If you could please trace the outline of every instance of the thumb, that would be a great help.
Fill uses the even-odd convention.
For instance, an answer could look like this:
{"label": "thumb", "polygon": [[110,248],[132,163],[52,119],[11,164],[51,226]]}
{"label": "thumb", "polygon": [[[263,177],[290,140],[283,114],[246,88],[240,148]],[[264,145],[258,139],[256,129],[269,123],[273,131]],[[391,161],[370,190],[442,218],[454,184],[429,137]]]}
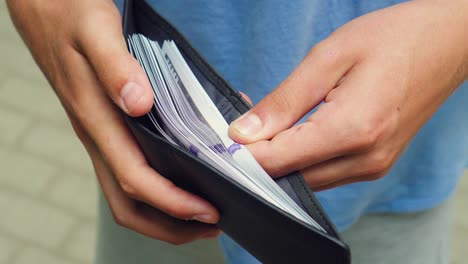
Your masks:
{"label": "thumb", "polygon": [[122,31],[121,20],[118,10],[109,9],[107,10],[91,13],[86,24],[83,29],[79,31],[81,34],[77,36],[78,46],[91,64],[99,79],[110,97],[124,112],[132,116],[140,116],[148,112],[151,108],[153,104],[153,92],[146,75],[138,63],[128,51],[125,42]]}
{"label": "thumb", "polygon": [[331,89],[333,89],[341,78],[351,66],[351,60],[347,60],[343,54],[337,52],[331,48],[325,48],[320,44],[312,49],[306,57],[292,73],[289,77],[282,82],[274,91],[269,94],[254,107],[231,124],[229,130],[229,136],[234,140],[243,144],[247,144],[262,140],[269,139],[278,133],[292,126],[314,107],[322,101]]}

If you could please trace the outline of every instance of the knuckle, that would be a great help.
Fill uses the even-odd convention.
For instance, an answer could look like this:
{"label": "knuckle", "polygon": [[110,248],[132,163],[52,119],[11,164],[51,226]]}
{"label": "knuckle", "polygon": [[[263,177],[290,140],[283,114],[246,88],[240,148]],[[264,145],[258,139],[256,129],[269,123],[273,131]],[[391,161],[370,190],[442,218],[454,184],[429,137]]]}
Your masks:
{"label": "knuckle", "polygon": [[117,178],[120,186],[127,196],[133,198],[137,197],[138,193],[136,189],[133,185],[129,180],[127,176],[122,176]]}
{"label": "knuckle", "polygon": [[76,117],[76,119],[85,130],[91,132],[97,127],[98,121],[96,117],[96,115],[90,115],[89,112],[86,101],[86,100],[81,99],[86,96],[84,95],[79,95],[74,98],[75,99],[69,100],[68,99],[67,107],[72,114]]}
{"label": "knuckle", "polygon": [[123,227],[128,228],[130,227],[130,217],[131,217],[125,210],[121,210],[113,209],[112,212],[112,216],[116,224]]}
{"label": "knuckle", "polygon": [[353,123],[356,124],[352,130],[353,136],[353,140],[355,149],[368,149],[377,145],[381,139],[385,138],[393,134],[397,130],[399,117],[398,113],[391,113],[383,118],[378,116],[370,117],[362,119]]}
{"label": "knuckle", "polygon": [[326,61],[325,57],[331,48],[327,41],[325,40],[316,44],[310,51],[309,55],[316,61],[322,62]]}
{"label": "knuckle", "polygon": [[119,16],[114,9],[99,5],[95,8],[86,14],[86,19],[82,19],[79,25],[81,31],[78,33],[84,33],[83,37],[84,36],[88,36],[89,30],[94,30],[96,27],[96,25],[105,25],[114,24],[119,21]]}
{"label": "knuckle", "polygon": [[276,163],[271,162],[271,159],[270,162],[265,168],[265,169],[272,178],[278,178],[284,176],[289,173],[293,171],[292,166],[293,168],[294,164],[290,164]]}
{"label": "knuckle", "polygon": [[282,170],[279,168],[275,166],[267,166],[269,167],[265,167],[265,169],[270,176],[270,177],[275,178],[281,177],[283,174]]}
{"label": "knuckle", "polygon": [[385,175],[390,169],[392,165],[393,158],[391,154],[389,152],[385,151],[378,151],[370,155],[369,161],[368,170],[367,172],[373,175],[377,175],[376,176],[377,179]]}
{"label": "knuckle", "polygon": [[378,140],[380,134],[380,130],[378,126],[379,125],[374,122],[370,121],[366,121],[364,122],[360,122],[354,129],[353,133],[354,135],[353,144],[355,149],[366,149],[375,146]]}
{"label": "knuckle", "polygon": [[82,126],[75,121],[71,121],[71,124],[74,131],[79,140],[84,144],[88,143],[90,140],[88,135],[82,127]]}
{"label": "knuckle", "polygon": [[336,65],[340,60],[342,56],[342,51],[336,47],[344,47],[347,45],[339,45],[336,38],[329,38],[322,41],[317,44],[311,49],[309,54],[311,59],[310,63],[317,63],[321,65],[321,67],[332,66]]}
{"label": "knuckle", "polygon": [[274,167],[268,167],[270,168],[266,169],[269,175],[273,178],[277,178],[282,176],[283,174],[282,170],[278,169],[280,168]]}
{"label": "knuckle", "polygon": [[178,246],[185,244],[192,241],[193,240],[180,236],[170,236],[172,237],[165,241],[173,245]]}
{"label": "knuckle", "polygon": [[378,173],[372,174],[365,178],[367,179],[364,180],[369,181],[374,181],[378,180],[382,178],[387,174],[383,172],[380,173]]}

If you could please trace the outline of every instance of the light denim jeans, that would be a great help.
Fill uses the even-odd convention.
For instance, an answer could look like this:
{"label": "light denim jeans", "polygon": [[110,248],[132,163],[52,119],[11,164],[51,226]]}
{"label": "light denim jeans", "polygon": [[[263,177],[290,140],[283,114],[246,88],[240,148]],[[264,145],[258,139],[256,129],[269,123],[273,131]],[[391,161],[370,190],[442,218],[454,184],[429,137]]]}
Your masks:
{"label": "light denim jeans", "polygon": [[[364,216],[349,229],[342,234],[345,241],[351,246],[353,264],[448,264],[449,258],[452,223],[452,209],[450,200],[437,207],[423,212],[398,214],[376,214]],[[154,264],[179,264],[183,263],[216,264],[220,263],[239,264],[260,263],[234,243],[226,243],[230,248],[224,248],[225,258],[216,240],[194,242],[186,245],[178,246],[173,246],[163,242],[148,238],[116,225],[105,201],[101,196],[100,201],[99,226],[96,253],[96,264]],[[230,239],[224,236],[220,239]],[[225,256],[228,260],[226,263]]]}

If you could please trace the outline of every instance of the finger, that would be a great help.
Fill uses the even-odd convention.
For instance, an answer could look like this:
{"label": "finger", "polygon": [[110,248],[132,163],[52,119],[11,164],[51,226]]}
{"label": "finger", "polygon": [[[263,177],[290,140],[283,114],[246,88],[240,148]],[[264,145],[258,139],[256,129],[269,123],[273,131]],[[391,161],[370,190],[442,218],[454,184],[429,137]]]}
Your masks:
{"label": "finger", "polygon": [[133,116],[140,116],[148,112],[151,108],[153,104],[153,93],[149,82],[144,72],[136,60],[128,52],[123,36],[121,24],[121,19],[117,9],[113,5],[104,10],[98,10],[91,12],[87,18],[79,24],[81,29],[76,32],[76,41],[80,50],[90,62],[99,79],[102,83],[106,91],[115,103],[126,113]]}
{"label": "finger", "polygon": [[345,111],[337,105],[333,103],[324,103],[314,114],[314,119],[286,130],[277,134],[271,141],[262,141],[248,145],[247,146],[256,159],[269,174],[274,177],[282,176],[294,171],[300,170],[325,161],[342,156],[355,149],[360,146],[351,144],[351,140],[348,121]]}
{"label": "finger", "polygon": [[247,101],[252,107],[253,105],[253,103],[249,96],[242,92],[240,92],[241,95],[243,99]]}
{"label": "finger", "polygon": [[339,81],[343,76],[353,65],[353,60],[351,54],[345,49],[338,49],[333,39],[325,41],[313,48],[307,56],[285,81],[282,82],[273,92],[268,95],[251,110],[232,123],[229,130],[229,135],[235,140],[244,144],[251,143],[259,140],[271,138],[279,132],[291,126],[314,107],[323,100],[326,95]]}
{"label": "finger", "polygon": [[192,222],[175,219],[155,209],[131,199],[127,196],[115,180],[107,165],[101,156],[97,147],[86,133],[72,113],[67,112],[73,125],[75,131],[83,143],[91,158],[96,172],[98,181],[109,205],[114,218],[118,224],[147,236],[174,244],[180,244],[189,242],[198,239],[213,238],[218,236],[222,232],[212,225],[203,224],[198,222]]}
{"label": "finger", "polygon": [[366,181],[370,181],[375,180],[376,176],[370,175],[368,177],[358,178],[349,178],[345,179],[335,182],[325,185],[316,187],[312,187],[312,189],[314,192],[318,192],[327,190],[339,187],[350,184],[360,182]]}
{"label": "finger", "polygon": [[318,188],[339,182],[353,182],[360,181],[375,180],[385,175],[390,169],[393,163],[393,159],[391,155],[383,152],[375,152],[371,151],[366,153],[353,155],[332,159],[312,166],[302,170],[301,171],[305,179],[312,188]]}
{"label": "finger", "polygon": [[101,88],[97,79],[92,78],[93,74],[92,70],[88,65],[86,59],[77,53],[70,53],[65,68],[80,74],[69,75],[70,87],[80,87],[80,91],[74,99],[72,112],[76,114],[78,119],[99,149],[108,165],[126,193],[130,196],[147,203],[154,207],[159,209],[172,216],[183,219],[193,219],[208,223],[216,223],[219,219],[219,214],[213,206],[201,198],[179,188],[170,181],[160,175],[148,165],[144,156],[127,127],[122,118]]}
{"label": "finger", "polygon": [[261,141],[248,146],[252,153],[264,168],[273,176],[281,176],[294,171],[303,169],[327,160],[347,155],[365,152],[374,147],[379,141],[389,137],[392,133],[384,134],[388,127],[395,127],[396,117],[385,114],[389,112],[381,103],[368,99],[377,96],[368,94],[364,91],[376,92],[374,88],[377,84],[372,77],[372,72],[364,65],[356,65],[348,73],[340,85],[328,93],[324,104],[320,105],[317,111],[313,113],[305,123],[293,127],[279,133],[271,141]]}
{"label": "finger", "polygon": [[[359,155],[359,157],[343,158],[339,162],[343,164],[328,164],[331,166],[337,166],[342,167],[341,171],[349,169],[349,173],[340,173],[337,171],[335,176],[330,174],[326,175],[327,171],[331,172],[332,168],[325,168],[321,169],[315,166],[304,170],[306,180],[313,189],[315,191],[319,191],[334,188],[340,186],[358,182],[377,180],[387,175],[405,148],[397,150],[395,149],[386,151],[382,150],[370,152],[364,155]],[[316,176],[320,174],[324,176]]]}
{"label": "finger", "polygon": [[203,238],[210,238],[218,236],[220,232],[215,226],[204,224],[194,221],[177,220],[157,210],[146,205],[130,199],[119,186],[105,162],[100,157],[97,148],[90,153],[93,158],[93,164],[97,173],[98,179],[104,194],[113,214],[114,219],[118,224],[147,236],[174,244],[180,244]]}
{"label": "finger", "polygon": [[317,192],[326,190],[346,185],[350,184],[355,183],[370,181],[374,181],[384,177],[384,175],[380,173],[376,174],[362,175],[359,177],[354,177],[346,178],[333,182],[331,182],[327,184],[314,187],[311,187],[314,192]]}

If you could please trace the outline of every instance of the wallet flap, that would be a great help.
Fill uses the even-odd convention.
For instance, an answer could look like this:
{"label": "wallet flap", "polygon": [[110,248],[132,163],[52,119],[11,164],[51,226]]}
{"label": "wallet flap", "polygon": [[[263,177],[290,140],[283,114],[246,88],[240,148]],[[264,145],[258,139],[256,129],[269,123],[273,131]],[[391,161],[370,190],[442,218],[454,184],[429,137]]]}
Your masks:
{"label": "wallet flap", "polygon": [[[321,263],[350,263],[350,251],[341,238],[300,174],[296,173],[286,176],[276,182],[299,205],[326,230],[326,234],[295,219],[271,205],[261,198],[221,173],[208,164],[193,156],[184,149],[171,144],[154,132],[147,117],[134,118],[127,116],[126,120],[152,167],[181,187],[199,195],[215,205],[221,213],[221,220],[218,224],[221,229],[261,261],[269,263],[301,263],[319,258]],[[124,34],[141,33],[151,39],[160,42],[167,39],[174,40],[195,75],[228,122],[232,121],[250,108],[238,92],[229,85],[199,54],[179,32],[151,8],[147,1],[133,1],[127,0],[124,11]]]}

